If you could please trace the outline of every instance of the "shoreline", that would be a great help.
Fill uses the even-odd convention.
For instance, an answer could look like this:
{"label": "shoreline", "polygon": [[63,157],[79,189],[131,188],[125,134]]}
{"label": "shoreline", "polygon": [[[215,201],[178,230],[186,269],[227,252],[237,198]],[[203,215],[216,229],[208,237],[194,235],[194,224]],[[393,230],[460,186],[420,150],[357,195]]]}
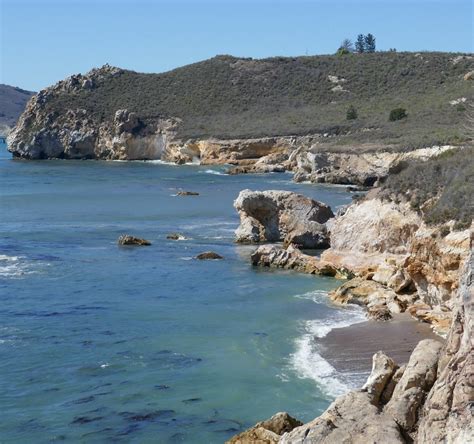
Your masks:
{"label": "shoreline", "polygon": [[372,356],[381,349],[399,365],[407,363],[413,350],[422,339],[433,339],[444,344],[445,339],[433,332],[429,324],[418,321],[406,313],[393,315],[392,320],[386,322],[369,320],[343,327],[335,328],[322,338],[314,337],[315,346],[321,357],[325,360],[339,373],[356,385],[362,385],[370,374],[372,367]]}

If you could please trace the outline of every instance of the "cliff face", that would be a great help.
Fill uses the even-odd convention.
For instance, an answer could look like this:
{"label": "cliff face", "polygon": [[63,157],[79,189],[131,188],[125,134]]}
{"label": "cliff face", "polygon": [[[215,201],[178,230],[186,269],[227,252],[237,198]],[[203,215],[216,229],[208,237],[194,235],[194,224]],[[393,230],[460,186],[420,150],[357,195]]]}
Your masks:
{"label": "cliff face", "polygon": [[[416,159],[425,159],[448,150],[449,146],[427,148],[398,153],[383,144],[357,145],[335,151],[329,142],[335,137],[327,133],[301,136],[283,136],[233,139],[199,138],[184,139],[177,133],[183,121],[177,117],[141,117],[139,113],[124,108],[114,109],[113,118],[105,118],[90,109],[77,107],[75,105],[87,106],[81,102],[75,103],[74,97],[85,93],[94,104],[94,90],[106,89],[108,84],[118,77],[123,76],[125,71],[105,65],[86,74],[73,76],[42,91],[32,98],[8,139],[9,150],[17,157],[32,159],[56,158],[69,159],[146,160],[160,159],[176,163],[231,164],[230,173],[252,173],[294,171],[295,180],[347,184],[372,185],[404,162]],[[69,99],[60,111],[54,102],[65,98]]]}
{"label": "cliff face", "polygon": [[93,89],[108,82],[113,78],[121,74],[121,69],[106,66],[92,71],[84,76],[80,75],[74,76],[40,92],[29,101],[25,110],[8,138],[9,149],[15,156],[33,159],[54,158],[79,159],[110,159],[123,160],[146,159],[160,159],[167,144],[167,140],[176,122],[171,119],[165,120],[158,120],[151,125],[144,124],[136,114],[125,109],[117,109],[112,121],[100,121],[85,109],[71,108],[62,113],[49,109],[48,104],[60,95],[67,94],[72,95]]}
{"label": "cliff face", "polygon": [[369,195],[365,200],[350,205],[345,212],[326,222],[326,226],[330,233],[330,248],[324,251],[319,258],[307,255],[292,245],[284,247],[278,246],[260,246],[251,257],[254,265],[293,269],[313,274],[320,274],[351,279],[329,295],[334,301],[342,304],[353,303],[367,307],[369,316],[378,319],[390,319],[393,314],[408,311],[413,317],[431,324],[438,333],[446,334],[451,322],[454,311],[453,296],[458,287],[462,266],[470,250],[470,229],[454,230],[454,223],[443,226],[427,226],[420,216],[406,204],[398,204]]}
{"label": "cliff face", "polygon": [[273,420],[283,415],[282,413],[233,438],[230,442],[241,443],[251,443],[256,431],[270,443],[301,444],[345,442],[354,444],[371,442],[428,444],[471,443],[474,435],[471,405],[474,394],[474,346],[473,335],[474,267],[473,232],[471,232],[467,256],[458,275],[459,288],[451,294],[454,314],[445,346],[434,340],[422,340],[413,352],[407,365],[400,367],[381,351],[373,356],[372,372],[364,386],[359,390],[353,391],[336,399],[322,415],[306,424],[300,425],[294,419],[286,430],[274,429]]}
{"label": "cliff face", "polygon": [[[155,159],[160,158],[181,163],[197,159],[204,163],[231,163],[247,171],[259,159],[271,155],[256,166],[256,171],[296,170],[299,180],[370,184],[386,173],[387,169],[400,160],[393,153],[425,146],[441,145],[450,140],[462,140],[459,106],[471,99],[470,80],[464,80],[464,74],[470,70],[472,58],[440,53],[373,53],[343,57],[321,56],[256,60],[222,56],[159,74],[143,74],[106,65],[83,75],[74,75],[40,92],[30,103],[9,142],[10,149],[16,156],[29,158]],[[407,108],[409,117],[402,122],[389,122],[388,115],[391,109],[402,102]],[[346,112],[349,105],[362,108],[359,119],[347,121]],[[359,156],[326,155],[342,145],[345,153],[364,154]],[[450,102],[465,98],[457,107]]]}

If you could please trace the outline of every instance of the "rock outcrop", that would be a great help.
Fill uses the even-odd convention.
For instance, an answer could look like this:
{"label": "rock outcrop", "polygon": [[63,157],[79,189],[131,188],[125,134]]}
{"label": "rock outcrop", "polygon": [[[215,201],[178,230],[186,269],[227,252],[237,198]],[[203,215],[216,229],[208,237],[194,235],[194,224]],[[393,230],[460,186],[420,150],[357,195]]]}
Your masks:
{"label": "rock outcrop", "polygon": [[417,159],[425,160],[455,147],[443,146],[419,149],[407,152],[398,152],[385,148],[368,144],[360,146],[353,150],[324,149],[316,143],[310,147],[295,151],[290,158],[293,163],[294,177],[296,182],[307,181],[321,183],[352,184],[367,186],[372,186],[391,172],[403,167],[404,163]]}
{"label": "rock outcrop", "polygon": [[[433,386],[437,378],[442,344],[433,340],[423,340],[415,348],[406,367],[398,367],[396,363],[382,352],[376,353],[373,357],[372,371],[365,385],[359,390],[353,391],[336,399],[321,416],[305,424],[298,426],[282,434],[271,435],[271,440],[263,442],[286,444],[346,443],[350,444],[383,443],[390,444],[412,442],[423,444],[444,442],[445,435],[438,440],[428,441],[417,435],[417,426],[421,417],[422,425],[426,417],[422,413],[427,395],[432,396],[434,390]],[[263,436],[262,425],[266,422],[262,422],[228,441],[233,443],[250,442]],[[238,440],[244,437],[252,438],[248,441]],[[469,404],[464,398],[464,408]]]}
{"label": "rock outcrop", "polygon": [[474,422],[472,408],[472,401],[474,397],[474,319],[473,315],[474,289],[474,250],[470,255],[465,264],[459,289],[454,300],[455,312],[446,344],[440,359],[437,379],[427,398],[422,410],[422,416],[418,427],[417,442],[422,443],[469,443],[474,441]]}
{"label": "rock outcrop", "polygon": [[365,305],[386,305],[392,314],[408,310],[411,315],[423,321],[431,323],[438,332],[446,333],[450,325],[453,310],[452,297],[457,288],[462,266],[470,250],[470,229],[458,231],[453,229],[446,235],[440,227],[428,227],[417,213],[406,204],[389,202],[369,194],[365,200],[353,204],[341,215],[332,220],[329,226],[331,232],[330,241],[331,247],[322,253],[321,260],[333,264],[336,269],[344,268],[357,275],[357,280],[346,284],[331,295],[336,301],[344,302],[343,296],[351,295],[349,289],[360,286],[367,294],[363,298],[346,298],[345,302],[352,303],[356,300]]}
{"label": "rock outcrop", "polygon": [[304,248],[320,248],[328,246],[328,234],[324,224],[334,215],[329,206],[298,194],[286,191],[260,191],[242,190],[234,203],[240,217],[240,225],[236,232],[236,241],[243,243],[273,242],[284,241],[286,245],[296,244]]}
{"label": "rock outcrop", "polygon": [[474,436],[472,402],[474,395],[474,352],[473,329],[474,273],[474,252],[473,247],[474,233],[470,234],[469,254],[464,259],[458,288],[453,291],[452,303],[454,314],[446,344],[433,340],[422,340],[414,349],[406,366],[398,367],[394,361],[381,352],[374,354],[372,372],[363,388],[337,398],[321,416],[284,434],[276,441],[268,441],[288,444],[345,443],[349,444],[364,443],[403,443],[412,442],[419,444],[472,443]]}
{"label": "rock outcrop", "polygon": [[[451,322],[453,310],[452,295],[458,285],[461,267],[470,251],[470,230],[454,230],[453,226],[446,235],[445,227],[428,227],[418,214],[407,205],[382,200],[371,192],[364,200],[354,203],[335,217],[326,221],[326,227],[330,232],[330,248],[324,251],[319,258],[305,254],[293,245],[283,247],[274,245],[260,247],[251,255],[253,265],[290,269],[311,274],[320,274],[351,279],[329,295],[335,302],[343,304],[353,303],[367,307],[369,317],[379,320],[388,320],[396,313],[408,311],[413,317],[431,324],[438,333],[446,334]],[[241,210],[241,226],[239,230],[249,239],[265,239],[263,225]]]}
{"label": "rock outcrop", "polygon": [[270,444],[277,443],[283,434],[291,431],[297,427],[304,424],[300,421],[295,419],[285,412],[277,413],[269,419],[258,423],[253,427],[227,441],[227,444]]}
{"label": "rock outcrop", "polygon": [[207,251],[201,253],[196,256],[196,259],[201,260],[219,260],[223,259],[223,256],[215,252],[211,251]]}
{"label": "rock outcrop", "polygon": [[297,248],[290,244],[286,249],[276,245],[264,245],[257,248],[251,255],[251,261],[254,266],[258,266],[287,269],[310,274],[322,275],[335,277],[344,276],[344,270],[340,270],[334,267],[331,263],[323,262],[316,257],[304,254]]}
{"label": "rock outcrop", "polygon": [[57,158],[72,159],[102,159],[129,160],[160,159],[169,140],[174,134],[174,128],[178,121],[174,119],[157,119],[153,124],[145,123],[138,118],[137,114],[126,109],[117,109],[112,120],[103,120],[82,108],[71,108],[59,115],[50,104],[60,99],[65,93],[73,95],[81,93],[86,94],[101,85],[105,84],[113,78],[122,75],[123,70],[105,64],[102,68],[94,69],[84,75],[74,75],[40,92],[29,100],[25,111],[8,137],[8,149],[17,157],[32,159]]}
{"label": "rock outcrop", "polygon": [[144,239],[129,235],[121,235],[118,240],[118,245],[125,246],[150,246],[151,242],[145,239]]}

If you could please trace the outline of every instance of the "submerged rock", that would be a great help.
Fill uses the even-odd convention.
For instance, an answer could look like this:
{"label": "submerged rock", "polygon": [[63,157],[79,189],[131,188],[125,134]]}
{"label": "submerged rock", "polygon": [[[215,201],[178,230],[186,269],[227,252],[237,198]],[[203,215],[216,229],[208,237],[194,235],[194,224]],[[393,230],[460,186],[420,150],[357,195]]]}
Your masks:
{"label": "submerged rock", "polygon": [[271,190],[267,191],[260,191],[242,190],[233,204],[240,216],[240,225],[236,232],[236,241],[243,243],[274,242],[283,241],[288,245],[293,243],[303,248],[321,248],[329,246],[328,233],[324,224],[334,215],[330,207],[322,203],[292,192]]}
{"label": "submerged rock", "polygon": [[198,192],[188,191],[180,191],[175,195],[180,196],[198,196],[199,194]]}
{"label": "submerged rock", "polygon": [[151,242],[145,239],[140,238],[129,235],[121,235],[118,240],[118,244],[122,246],[128,246],[132,245],[141,246],[147,246],[151,245]]}
{"label": "submerged rock", "polygon": [[186,240],[187,238],[183,235],[179,233],[171,233],[166,236],[166,239],[171,240]]}
{"label": "submerged rock", "polygon": [[223,259],[223,256],[222,256],[217,253],[211,251],[207,251],[202,253],[201,253],[196,256],[196,259],[201,260],[218,260]]}

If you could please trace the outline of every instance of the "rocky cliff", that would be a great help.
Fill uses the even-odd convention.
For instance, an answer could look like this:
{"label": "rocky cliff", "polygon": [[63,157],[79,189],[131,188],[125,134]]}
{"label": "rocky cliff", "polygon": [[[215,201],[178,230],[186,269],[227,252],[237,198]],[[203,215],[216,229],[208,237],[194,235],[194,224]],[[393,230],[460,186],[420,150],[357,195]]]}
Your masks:
{"label": "rocky cliff", "polygon": [[474,255],[471,236],[470,255],[465,259],[460,277],[460,286],[454,293],[452,302],[454,313],[447,341],[443,347],[439,342],[428,340],[421,341],[413,352],[407,365],[400,367],[381,351],[373,356],[372,372],[364,386],[359,390],[353,391],[335,400],[323,414],[309,423],[301,425],[293,418],[286,421],[287,429],[278,431],[272,422],[287,415],[280,413],[269,420],[257,424],[258,435],[266,438],[263,442],[254,440],[255,427],[235,437],[230,442],[243,444],[256,442],[296,444],[325,443],[410,443],[414,442],[419,444],[466,443],[473,442],[474,432],[471,405],[474,394],[474,343],[472,335],[473,324],[474,278]]}
{"label": "rocky cliff", "polygon": [[[256,60],[221,56],[161,74],[142,74],[106,65],[85,74],[74,75],[42,91],[31,100],[9,140],[9,147],[15,156],[29,158],[162,159],[180,163],[198,160],[202,163],[231,163],[237,167],[233,172],[290,170],[298,172],[297,179],[329,182],[371,184],[404,158],[395,153],[410,151],[421,146],[443,145],[450,140],[463,141],[462,126],[463,109],[472,95],[470,81],[463,78],[473,62],[468,56],[436,53],[415,54],[377,53],[344,57],[326,56]],[[390,108],[401,104],[407,107],[409,117],[403,122],[388,122]],[[360,106],[364,111],[356,121],[345,120],[348,105]],[[333,88],[342,81],[345,87],[343,92]],[[450,103],[460,97],[466,98],[455,106]],[[432,138],[435,133],[444,136]]]}
{"label": "rocky cliff", "polygon": [[367,306],[369,314],[374,318],[387,319],[393,314],[408,311],[412,316],[429,323],[440,333],[446,333],[451,321],[454,309],[452,297],[458,286],[461,268],[470,250],[470,233],[472,229],[456,230],[453,222],[448,226],[428,226],[419,214],[412,210],[408,204],[398,204],[369,195],[365,200],[350,205],[344,212],[325,223],[330,232],[330,248],[324,251],[319,258],[307,255],[292,246],[288,248],[280,246],[262,246],[253,253],[252,262],[256,265],[293,269],[309,273],[352,278],[330,295],[333,300],[343,304],[352,303]]}

